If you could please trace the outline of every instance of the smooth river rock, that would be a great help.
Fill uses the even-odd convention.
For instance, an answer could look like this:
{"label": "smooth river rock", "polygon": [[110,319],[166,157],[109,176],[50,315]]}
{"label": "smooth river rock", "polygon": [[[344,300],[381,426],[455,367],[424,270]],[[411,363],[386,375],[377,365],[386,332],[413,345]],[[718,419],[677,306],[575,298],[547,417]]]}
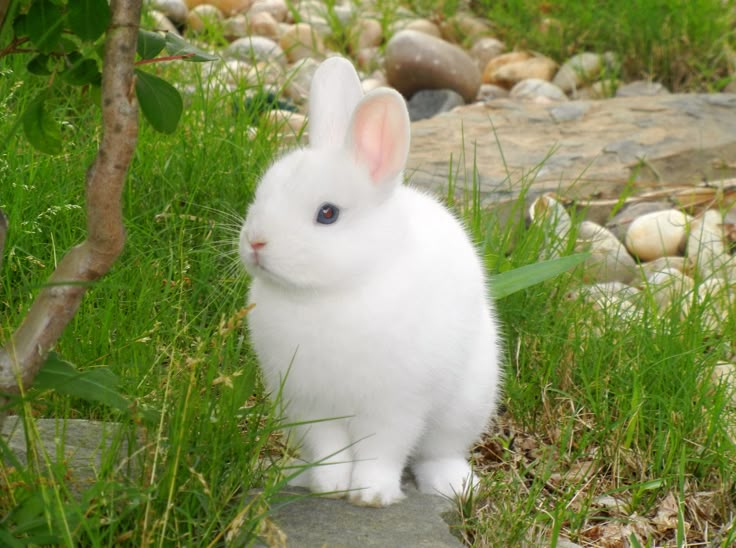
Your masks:
{"label": "smooth river rock", "polygon": [[461,95],[467,102],[474,101],[481,83],[481,76],[475,61],[461,48],[443,40],[418,31],[404,30],[395,34],[388,42],[385,52],[385,69],[389,84],[409,99],[415,92],[424,89],[452,89]]}

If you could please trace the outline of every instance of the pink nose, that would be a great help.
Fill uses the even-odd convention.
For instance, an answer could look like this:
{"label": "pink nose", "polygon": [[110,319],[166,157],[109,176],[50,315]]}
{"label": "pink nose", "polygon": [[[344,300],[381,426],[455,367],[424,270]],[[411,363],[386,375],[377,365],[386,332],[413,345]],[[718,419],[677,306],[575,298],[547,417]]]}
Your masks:
{"label": "pink nose", "polygon": [[250,242],[250,247],[251,247],[253,251],[258,251],[265,247],[266,243],[267,242],[259,241],[254,241]]}

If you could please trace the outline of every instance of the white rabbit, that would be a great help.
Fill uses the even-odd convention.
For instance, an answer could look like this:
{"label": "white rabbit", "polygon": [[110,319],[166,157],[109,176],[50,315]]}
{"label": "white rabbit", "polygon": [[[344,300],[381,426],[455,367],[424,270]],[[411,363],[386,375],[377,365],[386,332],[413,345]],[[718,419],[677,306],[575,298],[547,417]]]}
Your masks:
{"label": "white rabbit", "polygon": [[409,149],[410,125],[404,99],[392,89],[378,89],[364,96],[352,64],[340,57],[323,61],[315,74],[310,95],[310,147],[288,153],[273,164],[261,180],[241,231],[239,249],[243,262],[253,278],[248,299],[256,306],[248,315],[250,334],[270,392],[281,395],[289,422],[303,424],[293,427],[304,461],[316,464],[305,471],[304,482],[313,492],[349,497],[355,504],[383,506],[402,500],[401,475],[409,464],[421,491],[449,496],[459,495],[477,481],[467,461],[468,450],[485,428],[496,404],[500,379],[499,340],[481,261],[458,220],[434,199],[401,183]]}

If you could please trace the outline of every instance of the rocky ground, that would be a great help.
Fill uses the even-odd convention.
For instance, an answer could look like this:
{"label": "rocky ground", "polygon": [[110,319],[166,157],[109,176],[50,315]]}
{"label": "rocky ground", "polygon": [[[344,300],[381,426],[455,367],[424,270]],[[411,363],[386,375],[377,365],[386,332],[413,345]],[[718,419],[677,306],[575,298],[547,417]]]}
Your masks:
{"label": "rocky ground", "polygon": [[[226,88],[244,84],[269,89],[287,99],[303,114],[310,80],[319,61],[338,52],[349,55],[358,68],[366,91],[385,84],[394,87],[408,99],[412,120],[419,120],[462,105],[504,98],[541,103],[556,103],[576,99],[592,99],[667,94],[668,90],[660,83],[648,81],[620,82],[617,78],[619,61],[614,53],[580,52],[560,65],[548,57],[534,52],[518,50],[494,37],[490,23],[472,13],[460,11],[451,17],[435,20],[420,17],[404,8],[398,8],[388,21],[369,1],[358,4],[342,2],[329,9],[326,3],[318,1],[287,2],[283,0],[212,0],[208,3],[197,0],[149,0],[151,26],[159,30],[181,33],[191,40],[205,42],[224,38],[228,44],[219,49],[224,61],[211,67],[218,84]],[[280,113],[295,130],[301,127],[304,118],[292,114]]]}

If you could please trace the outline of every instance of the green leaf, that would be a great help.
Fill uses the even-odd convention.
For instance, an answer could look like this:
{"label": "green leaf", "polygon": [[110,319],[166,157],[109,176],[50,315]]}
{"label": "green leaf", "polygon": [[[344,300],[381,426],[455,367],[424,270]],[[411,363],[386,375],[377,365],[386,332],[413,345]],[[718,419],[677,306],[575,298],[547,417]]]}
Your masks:
{"label": "green leaf", "polygon": [[497,274],[491,278],[491,292],[494,298],[499,299],[552,278],[569,270],[581,263],[588,257],[590,253],[581,253],[535,263]]}
{"label": "green leaf", "polygon": [[118,391],[119,378],[108,369],[98,368],[81,371],[77,370],[72,364],[60,358],[58,354],[51,352],[34,381],[34,388],[43,389],[52,389],[58,393],[100,403],[119,410],[127,412],[131,402]]}
{"label": "green leaf", "polygon": [[180,94],[171,84],[149,73],[136,69],[136,93],[142,112],[151,125],[158,131],[164,133],[172,133],[176,130],[183,108],[183,102]]}
{"label": "green leaf", "polygon": [[73,85],[79,85],[92,84],[99,85],[101,82],[101,74],[96,61],[92,59],[85,59],[79,54],[74,52],[66,56],[70,64],[69,68],[62,73],[62,78],[67,82]]}
{"label": "green leaf", "polygon": [[0,545],[4,546],[8,548],[25,548],[26,545],[20,541],[15,539],[9,532],[0,527]]}
{"label": "green leaf", "polygon": [[50,53],[54,48],[61,37],[63,28],[63,15],[61,9],[49,0],[38,0],[33,2],[28,12],[25,21],[25,29],[31,41],[41,53]]}
{"label": "green leaf", "polygon": [[110,10],[107,0],[69,0],[67,19],[70,29],[81,39],[87,41],[94,41],[103,34],[106,30],[110,20]]}
{"label": "green leaf", "polygon": [[16,37],[24,37],[28,35],[27,24],[27,14],[20,14],[13,20],[13,31]]}
{"label": "green leaf", "polygon": [[162,51],[166,44],[166,40],[163,35],[157,32],[153,32],[139,29],[138,33],[137,48],[138,55],[143,59],[151,59],[157,56]]}
{"label": "green leaf", "polygon": [[188,43],[180,37],[173,33],[166,33],[166,49],[170,56],[185,55],[192,55],[184,60],[195,62],[201,62],[214,61],[220,59],[216,56],[212,55],[205,51],[193,45]]}
{"label": "green leaf", "polygon": [[76,53],[79,49],[77,44],[68,38],[62,36],[59,40],[56,45],[53,49],[53,53],[60,55],[67,55],[72,53]]}
{"label": "green leaf", "polygon": [[28,63],[26,67],[28,71],[32,74],[42,76],[50,75],[51,71],[49,70],[48,65],[50,57],[44,54],[40,54],[33,57]]}
{"label": "green leaf", "polygon": [[26,528],[30,524],[35,524],[36,519],[40,517],[43,522],[45,503],[42,496],[39,492],[34,492],[18,502],[16,506],[12,508],[7,517],[7,520],[15,524],[16,528]]}
{"label": "green leaf", "polygon": [[43,91],[27,106],[21,117],[22,122],[25,135],[32,146],[41,151],[50,154],[56,154],[60,153],[62,149],[61,142],[61,134],[59,125],[51,117],[46,109],[46,104],[47,94]]}

